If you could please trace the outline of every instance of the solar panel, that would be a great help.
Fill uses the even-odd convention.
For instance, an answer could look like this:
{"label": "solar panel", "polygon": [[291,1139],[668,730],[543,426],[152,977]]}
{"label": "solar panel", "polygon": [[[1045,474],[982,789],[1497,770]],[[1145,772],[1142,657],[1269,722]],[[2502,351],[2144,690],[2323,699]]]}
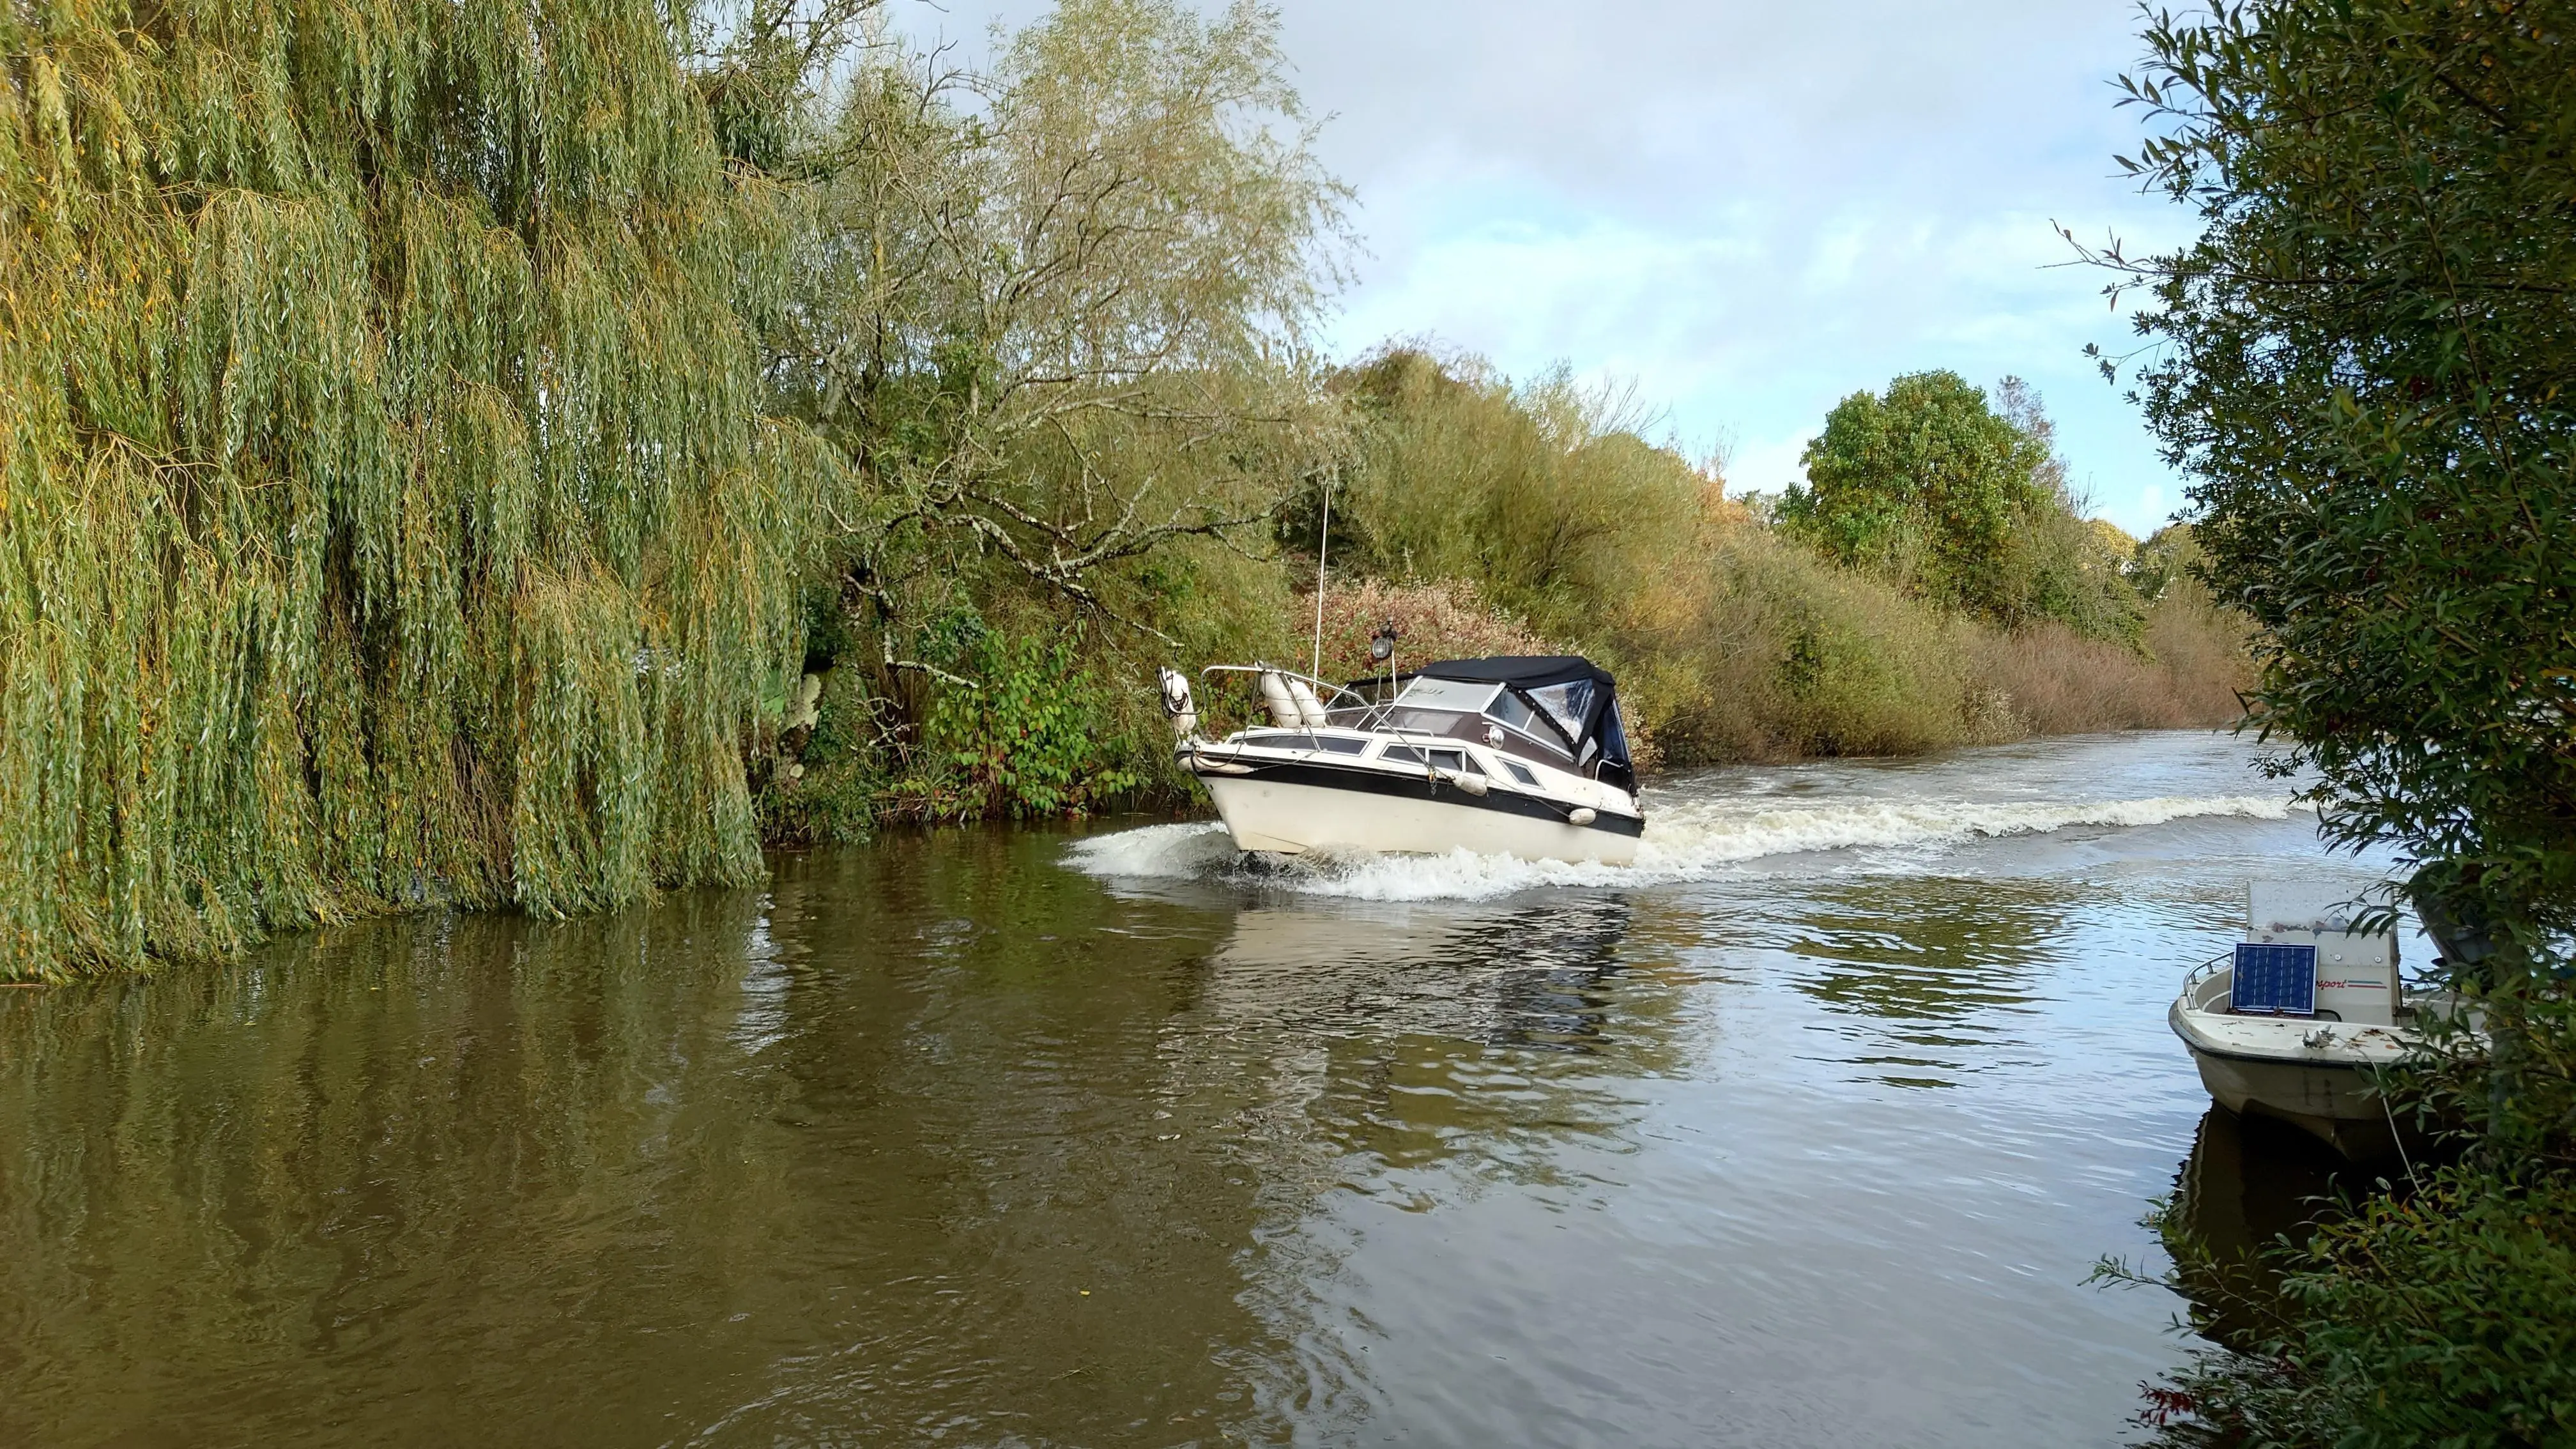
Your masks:
{"label": "solar panel", "polygon": [[2313,945],[2238,944],[2235,948],[2231,1007],[2236,1013],[2310,1016],[2315,1011],[2315,971],[2317,948]]}

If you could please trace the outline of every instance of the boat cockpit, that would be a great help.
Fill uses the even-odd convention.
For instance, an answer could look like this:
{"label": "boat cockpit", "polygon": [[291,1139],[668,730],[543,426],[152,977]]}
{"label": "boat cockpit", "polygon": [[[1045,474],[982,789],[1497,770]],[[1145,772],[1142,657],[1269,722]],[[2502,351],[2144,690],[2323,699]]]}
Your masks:
{"label": "boat cockpit", "polygon": [[1635,775],[1614,686],[1607,672],[1576,656],[1443,660],[1408,673],[1349,683],[1323,712],[1327,724],[1352,730],[1459,739],[1635,793]]}

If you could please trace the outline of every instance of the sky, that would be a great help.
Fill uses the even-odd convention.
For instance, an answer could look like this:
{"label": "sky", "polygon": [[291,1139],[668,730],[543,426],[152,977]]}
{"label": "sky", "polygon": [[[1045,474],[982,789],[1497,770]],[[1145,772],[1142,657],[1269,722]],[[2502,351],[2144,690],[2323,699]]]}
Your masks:
{"label": "sky", "polygon": [[[2139,134],[2135,112],[2117,109],[2113,81],[2140,53],[2131,0],[1845,0],[1830,6],[1742,0],[1281,0],[1282,37],[1329,168],[1357,191],[1354,222],[1365,250],[1326,339],[1337,355],[1358,356],[1390,339],[1428,339],[1526,378],[1562,361],[1585,379],[1633,387],[1662,417],[1650,433],[1695,457],[1722,451],[1731,492],[1773,491],[1800,478],[1799,454],[1837,400],[1906,372],[1945,367],[1987,387],[2009,373],[2031,382],[2056,420],[2072,483],[2099,514],[2135,534],[2160,526],[2183,501],[2136,409],[2081,353],[2087,342],[2124,354],[2139,344],[2051,222],[2094,244],[2116,234],[2134,250],[2173,247],[2193,233],[2189,214],[2138,192],[2113,161]],[[991,20],[1018,25],[1045,12],[1038,0],[904,0],[896,22],[913,35],[980,43]]]}

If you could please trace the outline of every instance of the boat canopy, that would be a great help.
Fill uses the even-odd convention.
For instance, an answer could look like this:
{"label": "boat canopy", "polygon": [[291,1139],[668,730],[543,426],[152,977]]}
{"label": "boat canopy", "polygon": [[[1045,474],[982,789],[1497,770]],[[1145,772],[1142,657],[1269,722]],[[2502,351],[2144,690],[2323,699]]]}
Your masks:
{"label": "boat canopy", "polygon": [[1503,686],[1543,710],[1572,743],[1579,767],[1600,764],[1602,775],[1633,789],[1633,768],[1616,699],[1613,675],[1583,657],[1569,656],[1507,656],[1446,660],[1427,664],[1412,672],[1414,678]]}

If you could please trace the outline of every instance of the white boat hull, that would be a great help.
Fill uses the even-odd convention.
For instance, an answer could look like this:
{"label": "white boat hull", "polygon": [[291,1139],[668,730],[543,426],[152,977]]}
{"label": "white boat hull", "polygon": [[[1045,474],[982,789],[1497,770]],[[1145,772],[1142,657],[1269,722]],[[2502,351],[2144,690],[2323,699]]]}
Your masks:
{"label": "white boat hull", "polygon": [[2265,1116],[2297,1126],[2357,1162],[2389,1156],[2397,1141],[2394,1110],[2376,1095],[2368,1069],[2339,1063],[2269,1061],[2224,1055],[2191,1044],[2191,1054],[2202,1081],[2214,1101],[2239,1115]]}
{"label": "white boat hull", "polygon": [[2356,1025],[2322,1018],[2241,1016],[2227,1010],[2233,973],[2224,968],[2194,979],[2168,1011],[2169,1025],[2187,1047],[2206,1089],[2217,1103],[2238,1114],[2267,1116],[2295,1125],[2359,1162],[2385,1157],[2413,1133],[2411,1109],[2386,1101],[2377,1091],[2375,1072],[2408,1059],[2421,1039],[2405,1026]]}
{"label": "white boat hull", "polygon": [[1563,820],[1507,811],[1450,786],[1416,795],[1377,793],[1268,778],[1210,773],[1201,776],[1239,849],[1290,854],[1337,848],[1384,853],[1444,854],[1458,850],[1523,858],[1626,865],[1635,861],[1638,836],[1614,827],[1619,821],[1580,827]]}

